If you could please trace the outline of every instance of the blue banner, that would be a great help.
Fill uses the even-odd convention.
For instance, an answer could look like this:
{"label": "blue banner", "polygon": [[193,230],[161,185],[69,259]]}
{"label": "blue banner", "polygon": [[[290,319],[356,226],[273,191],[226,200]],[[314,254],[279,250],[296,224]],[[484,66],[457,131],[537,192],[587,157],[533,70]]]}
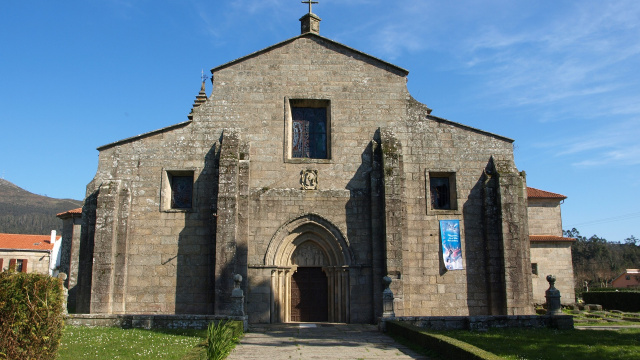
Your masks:
{"label": "blue banner", "polygon": [[463,269],[462,258],[460,233],[459,220],[440,220],[440,229],[443,257],[443,258],[446,269],[451,270],[459,270]]}

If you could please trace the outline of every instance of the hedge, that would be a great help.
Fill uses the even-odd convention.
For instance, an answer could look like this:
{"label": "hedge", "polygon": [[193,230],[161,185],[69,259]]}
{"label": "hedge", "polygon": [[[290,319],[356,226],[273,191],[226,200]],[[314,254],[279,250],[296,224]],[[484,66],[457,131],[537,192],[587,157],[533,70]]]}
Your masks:
{"label": "hedge", "polygon": [[434,351],[449,358],[464,360],[500,360],[502,358],[494,354],[462,341],[446,336],[442,334],[430,333],[423,329],[413,325],[407,324],[398,321],[386,320],[387,332],[393,334],[400,336],[420,346]]}
{"label": "hedge", "polygon": [[617,310],[629,312],[636,312],[640,311],[640,291],[610,291],[597,291],[593,292],[591,291],[583,293],[583,299],[586,304],[597,304],[602,305],[603,308],[609,310]]}
{"label": "hedge", "polygon": [[0,272],[0,359],[55,359],[62,334],[63,324],[63,303],[62,280],[45,275],[34,273],[17,273],[12,271]]}

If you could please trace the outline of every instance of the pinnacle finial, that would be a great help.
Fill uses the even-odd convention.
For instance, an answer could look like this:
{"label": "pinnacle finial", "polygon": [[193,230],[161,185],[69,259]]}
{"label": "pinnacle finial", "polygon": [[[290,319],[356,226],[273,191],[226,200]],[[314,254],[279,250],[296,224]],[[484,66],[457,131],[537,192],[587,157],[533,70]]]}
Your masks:
{"label": "pinnacle finial", "polygon": [[193,108],[194,109],[207,101],[205,82],[208,78],[208,76],[204,75],[204,71],[202,68],[201,75],[202,82],[200,91],[196,98],[192,107],[191,113],[189,114],[189,118],[192,119]]}
{"label": "pinnacle finial", "polygon": [[205,82],[208,78],[208,76],[203,74],[205,73],[204,72],[202,68],[201,73],[201,77],[202,81],[201,90],[203,93],[205,90]]}
{"label": "pinnacle finial", "polygon": [[321,20],[318,16],[312,13],[312,4],[317,4],[319,1],[308,0],[306,1],[302,1],[300,2],[309,5],[309,12],[300,18],[301,24],[301,34],[312,33],[319,34],[319,24]]}
{"label": "pinnacle finial", "polygon": [[313,13],[312,12],[312,4],[318,4],[318,1],[314,1],[309,0],[305,1],[301,1],[301,3],[308,4],[309,6],[309,14]]}

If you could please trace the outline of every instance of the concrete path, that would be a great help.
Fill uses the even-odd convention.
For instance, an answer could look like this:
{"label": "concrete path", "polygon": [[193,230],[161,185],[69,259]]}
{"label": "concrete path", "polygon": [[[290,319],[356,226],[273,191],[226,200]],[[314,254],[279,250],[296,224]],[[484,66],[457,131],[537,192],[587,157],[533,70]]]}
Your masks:
{"label": "concrete path", "polygon": [[239,344],[227,359],[232,360],[244,360],[253,359],[268,360],[327,359],[419,359],[428,360],[428,357],[421,356],[402,345],[397,343],[391,338],[378,331],[376,325],[360,324],[338,324],[320,323],[316,324],[304,323],[291,323],[289,324],[252,325]]}
{"label": "concrete path", "polygon": [[640,325],[588,325],[586,326],[574,325],[574,328],[578,330],[616,330],[632,328],[640,328]]}

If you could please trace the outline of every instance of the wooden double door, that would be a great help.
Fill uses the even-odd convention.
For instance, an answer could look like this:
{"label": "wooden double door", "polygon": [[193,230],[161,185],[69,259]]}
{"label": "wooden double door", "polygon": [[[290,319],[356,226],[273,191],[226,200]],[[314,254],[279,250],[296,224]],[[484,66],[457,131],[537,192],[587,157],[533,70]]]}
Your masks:
{"label": "wooden double door", "polygon": [[321,267],[298,267],[297,271],[292,275],[291,288],[291,321],[296,322],[324,322],[328,321],[328,284],[327,277]]}

